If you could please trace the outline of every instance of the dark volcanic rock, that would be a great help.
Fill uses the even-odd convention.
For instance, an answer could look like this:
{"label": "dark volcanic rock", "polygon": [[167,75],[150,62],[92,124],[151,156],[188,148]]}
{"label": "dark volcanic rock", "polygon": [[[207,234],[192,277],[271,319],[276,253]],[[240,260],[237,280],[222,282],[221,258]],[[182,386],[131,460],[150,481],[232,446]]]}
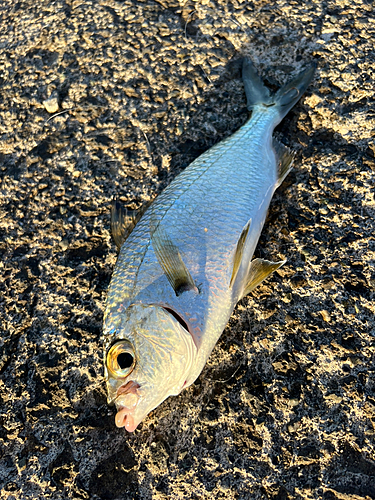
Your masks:
{"label": "dark volcanic rock", "polygon": [[[375,443],[374,202],[374,47],[375,21],[372,3],[365,0],[320,2],[192,0],[20,1],[4,0],[0,23],[0,374],[0,499],[210,499],[375,499]],[[276,135],[296,153],[295,168],[277,192],[255,255],[273,259],[288,257],[288,264],[239,304],[199,380],[177,398],[171,398],[149,415],[133,436],[114,426],[114,410],[107,406],[102,373],[101,330],[104,301],[117,254],[109,232],[110,203],[115,194],[131,211],[150,200],[199,154],[237,129],[247,117],[245,97],[240,77],[240,58],[248,53],[272,88],[313,59],[319,63],[316,76],[306,95],[277,128]],[[58,114],[49,115],[43,102],[53,97]]]}

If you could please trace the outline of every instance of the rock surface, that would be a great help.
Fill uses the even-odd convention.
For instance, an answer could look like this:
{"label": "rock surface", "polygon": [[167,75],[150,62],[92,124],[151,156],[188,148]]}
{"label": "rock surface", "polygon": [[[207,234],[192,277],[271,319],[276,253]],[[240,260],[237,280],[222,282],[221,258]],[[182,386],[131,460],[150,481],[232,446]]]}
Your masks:
{"label": "rock surface", "polygon": [[[0,39],[1,96],[0,103],[0,499],[241,499],[375,499],[375,355],[374,288],[375,281],[374,116],[375,19],[372,2],[365,0],[292,1],[190,0],[61,0],[40,2],[3,0]],[[114,409],[107,406],[102,374],[101,325],[106,292],[117,255],[109,231],[110,201],[115,194],[132,210],[153,198],[199,154],[237,129],[247,117],[239,64],[243,54],[248,54],[272,87],[313,59],[319,64],[316,76],[306,95],[277,129],[277,136],[297,152],[295,168],[274,197],[256,255],[273,259],[288,258],[288,264],[239,304],[197,383],[177,397],[165,401],[131,436],[114,425]],[[50,116],[42,103],[52,95],[58,96],[59,114]]]}

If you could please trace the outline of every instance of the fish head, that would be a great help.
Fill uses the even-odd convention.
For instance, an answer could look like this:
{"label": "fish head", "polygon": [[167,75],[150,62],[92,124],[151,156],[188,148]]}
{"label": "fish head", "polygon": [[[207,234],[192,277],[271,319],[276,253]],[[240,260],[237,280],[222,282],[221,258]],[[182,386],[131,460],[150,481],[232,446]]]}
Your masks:
{"label": "fish head", "polygon": [[192,336],[180,323],[176,318],[161,306],[153,305],[133,304],[123,314],[115,329],[108,332],[104,355],[104,363],[109,405],[115,403],[117,410],[116,425],[132,432],[151,410],[156,407],[169,396],[179,394],[185,385],[195,361],[197,350]]}

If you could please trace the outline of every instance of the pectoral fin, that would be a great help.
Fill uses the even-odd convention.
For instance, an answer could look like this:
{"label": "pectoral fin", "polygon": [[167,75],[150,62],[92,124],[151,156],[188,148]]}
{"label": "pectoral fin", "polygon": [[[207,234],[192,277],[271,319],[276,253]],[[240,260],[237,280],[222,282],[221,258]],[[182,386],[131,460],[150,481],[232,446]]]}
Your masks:
{"label": "pectoral fin", "polygon": [[112,202],[111,211],[111,234],[119,251],[122,245],[128,237],[143,214],[150,204],[151,203],[147,203],[137,210],[130,210],[122,206],[118,200],[114,199]]}
{"label": "pectoral fin", "polygon": [[257,258],[252,261],[251,265],[249,270],[247,283],[243,293],[242,298],[244,297],[260,284],[264,280],[276,270],[285,264],[286,260],[281,261],[277,262],[273,262]]}
{"label": "pectoral fin", "polygon": [[233,267],[230,283],[229,287],[232,287],[236,277],[242,260],[243,252],[245,244],[250,227],[251,223],[251,219],[250,219],[243,229],[240,236],[238,241],[234,258]]}
{"label": "pectoral fin", "polygon": [[198,290],[184,262],[176,245],[172,241],[164,229],[159,226],[152,234],[151,239],[154,251],[158,261],[177,296],[181,295],[184,291],[195,290],[198,294]]}

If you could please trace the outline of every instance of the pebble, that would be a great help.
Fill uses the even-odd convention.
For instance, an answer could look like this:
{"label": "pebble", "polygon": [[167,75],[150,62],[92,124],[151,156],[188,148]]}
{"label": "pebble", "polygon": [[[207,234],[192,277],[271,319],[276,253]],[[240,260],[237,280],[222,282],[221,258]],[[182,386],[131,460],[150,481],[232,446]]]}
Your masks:
{"label": "pebble", "polygon": [[59,105],[58,98],[57,96],[52,96],[46,100],[43,101],[43,104],[48,113],[52,114],[56,113],[59,109]]}
{"label": "pebble", "polygon": [[69,241],[67,239],[63,239],[59,244],[60,248],[62,251],[66,251],[69,246]]}

